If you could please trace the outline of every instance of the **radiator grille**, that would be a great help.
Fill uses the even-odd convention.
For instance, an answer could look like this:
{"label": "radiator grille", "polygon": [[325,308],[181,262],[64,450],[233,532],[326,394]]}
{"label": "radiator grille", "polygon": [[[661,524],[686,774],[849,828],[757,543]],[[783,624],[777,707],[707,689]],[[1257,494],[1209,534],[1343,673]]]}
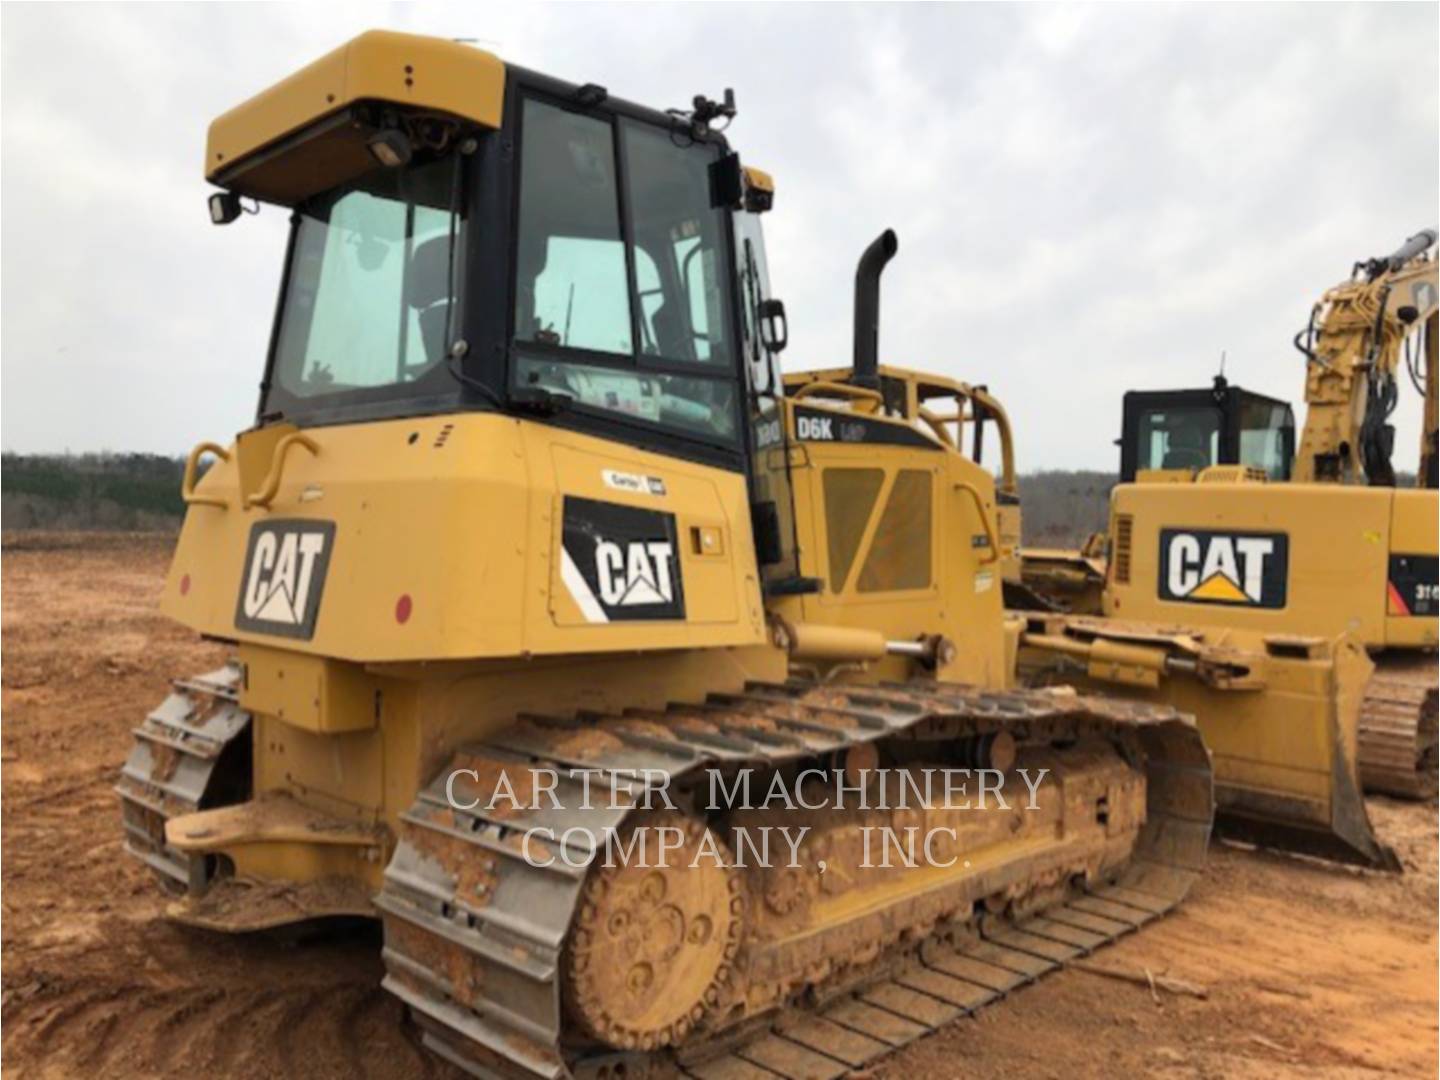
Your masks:
{"label": "radiator grille", "polygon": [[1130,584],[1131,574],[1131,554],[1133,523],[1133,516],[1128,514],[1116,515],[1115,528],[1115,546],[1113,558],[1115,584]]}

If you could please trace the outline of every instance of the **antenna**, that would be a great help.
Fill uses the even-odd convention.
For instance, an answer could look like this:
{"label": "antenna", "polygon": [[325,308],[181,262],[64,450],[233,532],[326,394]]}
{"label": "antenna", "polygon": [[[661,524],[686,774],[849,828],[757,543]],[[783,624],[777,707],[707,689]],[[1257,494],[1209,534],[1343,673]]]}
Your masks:
{"label": "antenna", "polygon": [[1219,374],[1214,377],[1213,381],[1212,392],[1218,402],[1224,395],[1228,386],[1225,374],[1227,351],[1222,348],[1220,357]]}

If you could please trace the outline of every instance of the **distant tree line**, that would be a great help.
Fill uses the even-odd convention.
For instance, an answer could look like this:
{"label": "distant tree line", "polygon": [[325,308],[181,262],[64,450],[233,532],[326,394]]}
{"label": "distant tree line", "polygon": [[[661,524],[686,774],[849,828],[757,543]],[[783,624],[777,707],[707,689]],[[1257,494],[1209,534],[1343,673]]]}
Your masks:
{"label": "distant tree line", "polygon": [[184,512],[179,491],[184,468],[183,458],[149,454],[28,455],[7,453],[0,455],[0,527],[6,530],[55,529],[146,530],[176,528]]}
{"label": "distant tree line", "polygon": [[[32,455],[7,453],[0,455],[0,517],[4,530],[55,529],[174,530],[183,516],[184,506],[179,493],[185,459],[153,454]],[[1103,472],[1044,471],[1019,477],[1027,542],[1041,545],[1078,544],[1091,532],[1105,529],[1108,497],[1115,475]]]}
{"label": "distant tree line", "polygon": [[[171,530],[177,528],[185,508],[179,494],[185,459],[151,454],[25,455],[8,453],[0,455],[0,524],[5,530],[50,529]],[[1044,470],[1019,476],[1025,543],[1036,546],[1078,546],[1091,533],[1106,530],[1109,494],[1117,479],[1113,472]],[[1400,476],[1401,486],[1413,485],[1413,476]]]}
{"label": "distant tree line", "polygon": [[1017,477],[1021,502],[1024,543],[1040,547],[1077,547],[1092,533],[1105,531],[1108,525],[1109,495],[1118,478],[1116,473],[1104,471],[1042,470]]}

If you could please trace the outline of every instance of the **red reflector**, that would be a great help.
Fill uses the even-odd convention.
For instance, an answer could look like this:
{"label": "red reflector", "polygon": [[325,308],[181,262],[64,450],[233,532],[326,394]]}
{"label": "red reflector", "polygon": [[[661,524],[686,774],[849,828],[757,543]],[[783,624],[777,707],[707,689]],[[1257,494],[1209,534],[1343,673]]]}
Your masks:
{"label": "red reflector", "polygon": [[182,576],[179,587],[180,594],[183,596],[188,594],[191,584],[190,575],[186,574]]}
{"label": "red reflector", "polygon": [[402,594],[396,602],[395,611],[395,618],[398,623],[403,624],[407,622],[412,613],[413,605],[411,597],[407,594]]}

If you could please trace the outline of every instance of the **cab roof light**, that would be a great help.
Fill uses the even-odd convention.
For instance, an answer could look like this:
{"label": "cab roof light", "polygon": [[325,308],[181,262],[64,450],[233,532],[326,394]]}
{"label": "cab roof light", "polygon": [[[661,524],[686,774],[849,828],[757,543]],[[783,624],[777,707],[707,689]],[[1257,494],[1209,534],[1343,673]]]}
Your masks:
{"label": "cab roof light", "polygon": [[371,154],[380,165],[389,168],[397,168],[405,166],[410,162],[413,152],[411,141],[402,131],[394,128],[388,128],[378,132],[368,140],[367,147]]}
{"label": "cab roof light", "polygon": [[240,194],[229,191],[214,192],[207,199],[210,218],[214,225],[228,225],[244,213],[254,214],[259,212],[258,202],[251,200],[250,206],[244,203]]}

